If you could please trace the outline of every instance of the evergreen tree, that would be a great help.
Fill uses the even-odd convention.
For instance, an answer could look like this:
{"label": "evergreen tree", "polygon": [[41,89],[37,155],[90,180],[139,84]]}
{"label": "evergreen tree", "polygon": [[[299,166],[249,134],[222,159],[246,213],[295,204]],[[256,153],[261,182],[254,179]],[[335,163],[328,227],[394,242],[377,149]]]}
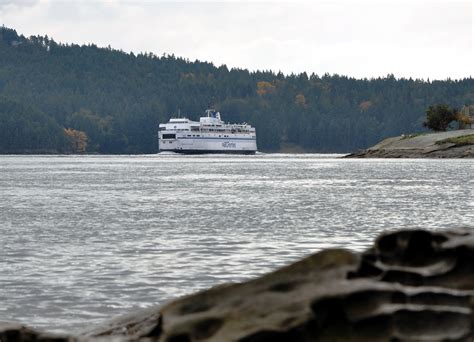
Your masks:
{"label": "evergreen tree", "polygon": [[446,131],[446,130],[451,122],[456,120],[457,116],[457,109],[451,108],[445,104],[440,104],[433,106],[429,106],[426,112],[426,120],[423,124],[423,126],[427,127],[435,131]]}

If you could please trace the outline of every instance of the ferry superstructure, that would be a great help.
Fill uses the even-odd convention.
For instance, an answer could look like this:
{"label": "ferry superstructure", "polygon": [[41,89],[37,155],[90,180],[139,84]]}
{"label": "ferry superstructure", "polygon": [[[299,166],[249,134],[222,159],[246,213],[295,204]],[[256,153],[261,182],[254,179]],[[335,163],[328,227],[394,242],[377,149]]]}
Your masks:
{"label": "ferry superstructure", "polygon": [[158,139],[160,152],[166,151],[187,154],[223,153],[246,154],[253,154],[257,151],[256,136],[256,129],[247,123],[239,124],[224,123],[221,119],[220,113],[214,110],[208,109],[205,116],[201,117],[199,122],[190,120],[186,118],[171,118],[168,123],[163,123],[159,125]]}

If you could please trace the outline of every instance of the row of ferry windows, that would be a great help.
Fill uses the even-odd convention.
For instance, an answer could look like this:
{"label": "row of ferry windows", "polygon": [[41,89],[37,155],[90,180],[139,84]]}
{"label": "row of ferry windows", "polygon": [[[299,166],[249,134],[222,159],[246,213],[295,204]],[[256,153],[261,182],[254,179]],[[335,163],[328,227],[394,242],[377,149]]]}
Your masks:
{"label": "row of ferry windows", "polygon": [[249,130],[237,129],[217,129],[211,128],[207,129],[191,128],[191,131],[211,132],[229,132],[233,133],[240,132],[246,132],[246,133],[250,132]]}
{"label": "row of ferry windows", "polygon": [[[232,130],[226,129],[207,129],[191,128],[191,131],[210,132],[220,132],[243,133],[247,133],[251,132],[249,130],[233,129]],[[190,129],[184,129],[176,128],[176,127],[172,130],[177,131],[190,131]],[[160,127],[159,131],[168,130],[164,127]]]}
{"label": "row of ferry windows", "polygon": [[[174,139],[176,138],[176,134],[163,134],[162,137],[164,139]],[[188,134],[187,137],[200,137],[200,134],[194,135],[192,135]],[[228,135],[224,135],[224,137],[229,137]],[[219,135],[219,137],[222,137],[222,135]]]}
{"label": "row of ferry windows", "polygon": [[[200,135],[187,135],[187,137],[200,137]],[[219,137],[230,137],[227,135],[223,135],[225,136],[219,135]]]}
{"label": "row of ferry windows", "polygon": [[[165,139],[176,139],[176,135],[174,134],[163,134],[162,138]],[[196,135],[187,135],[187,137],[200,137],[200,135],[198,134]],[[226,138],[230,136],[227,135],[223,135],[225,136],[219,135],[219,137],[222,137]],[[253,135],[252,137],[254,137]]]}

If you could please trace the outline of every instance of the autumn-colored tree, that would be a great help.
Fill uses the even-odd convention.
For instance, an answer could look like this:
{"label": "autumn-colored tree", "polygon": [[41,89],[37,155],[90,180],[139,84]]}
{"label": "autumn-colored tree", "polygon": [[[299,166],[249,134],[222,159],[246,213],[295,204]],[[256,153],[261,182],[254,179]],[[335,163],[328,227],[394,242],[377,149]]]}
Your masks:
{"label": "autumn-colored tree", "polygon": [[71,143],[71,152],[74,153],[83,153],[86,151],[87,147],[87,141],[88,139],[86,133],[76,130],[69,128],[65,128],[64,133]]}
{"label": "autumn-colored tree", "polygon": [[364,101],[359,104],[359,109],[361,112],[365,112],[366,111],[371,107],[372,107],[373,103],[374,102],[370,101],[366,100],[368,101]]}
{"label": "autumn-colored tree", "polygon": [[276,89],[276,88],[272,83],[265,81],[261,81],[257,82],[257,94],[261,96],[271,93],[273,93]]}
{"label": "autumn-colored tree", "polygon": [[101,143],[103,143],[110,127],[110,118],[104,118],[99,116],[88,109],[81,109],[78,111],[73,113],[66,122],[65,126],[80,132],[84,132],[87,137],[87,150],[90,152],[103,152],[101,149]]}
{"label": "autumn-colored tree", "polygon": [[462,129],[468,128],[473,126],[472,125],[474,120],[472,115],[468,115],[471,113],[469,112],[473,112],[474,106],[470,105],[472,106],[465,106],[457,113],[456,117],[456,121],[459,122],[459,128]]}
{"label": "autumn-colored tree", "polygon": [[297,94],[295,98],[295,104],[296,104],[303,107],[307,107],[307,104],[305,96],[302,94]]}

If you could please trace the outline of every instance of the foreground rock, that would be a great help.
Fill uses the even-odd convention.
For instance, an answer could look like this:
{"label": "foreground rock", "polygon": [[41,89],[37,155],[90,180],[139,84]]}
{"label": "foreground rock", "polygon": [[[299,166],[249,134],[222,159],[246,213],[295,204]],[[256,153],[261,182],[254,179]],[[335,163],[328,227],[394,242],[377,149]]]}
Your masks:
{"label": "foreground rock", "polygon": [[[155,307],[112,320],[68,340],[104,340],[209,341],[448,341],[472,341],[474,322],[474,232],[472,228],[436,231],[406,230],[383,234],[375,242],[374,246],[362,254],[336,249],[322,251],[284,268],[245,283],[224,285],[176,300],[162,307]],[[4,342],[42,340],[23,336],[31,336],[31,331],[26,335],[4,334],[0,325],[0,340]],[[68,337],[58,337],[65,341]]]}
{"label": "foreground rock", "polygon": [[76,340],[76,338],[65,335],[50,334],[34,330],[18,323],[4,322],[0,322],[0,341],[4,342],[7,341],[22,341],[27,342],[31,341],[46,342],[67,342]]}
{"label": "foreground rock", "polygon": [[474,158],[474,144],[465,144],[446,142],[447,140],[464,136],[474,135],[474,129],[466,129],[454,131],[438,133],[431,133],[413,136],[407,136],[403,135],[398,137],[389,138],[366,150],[362,150],[347,156],[349,158]]}

